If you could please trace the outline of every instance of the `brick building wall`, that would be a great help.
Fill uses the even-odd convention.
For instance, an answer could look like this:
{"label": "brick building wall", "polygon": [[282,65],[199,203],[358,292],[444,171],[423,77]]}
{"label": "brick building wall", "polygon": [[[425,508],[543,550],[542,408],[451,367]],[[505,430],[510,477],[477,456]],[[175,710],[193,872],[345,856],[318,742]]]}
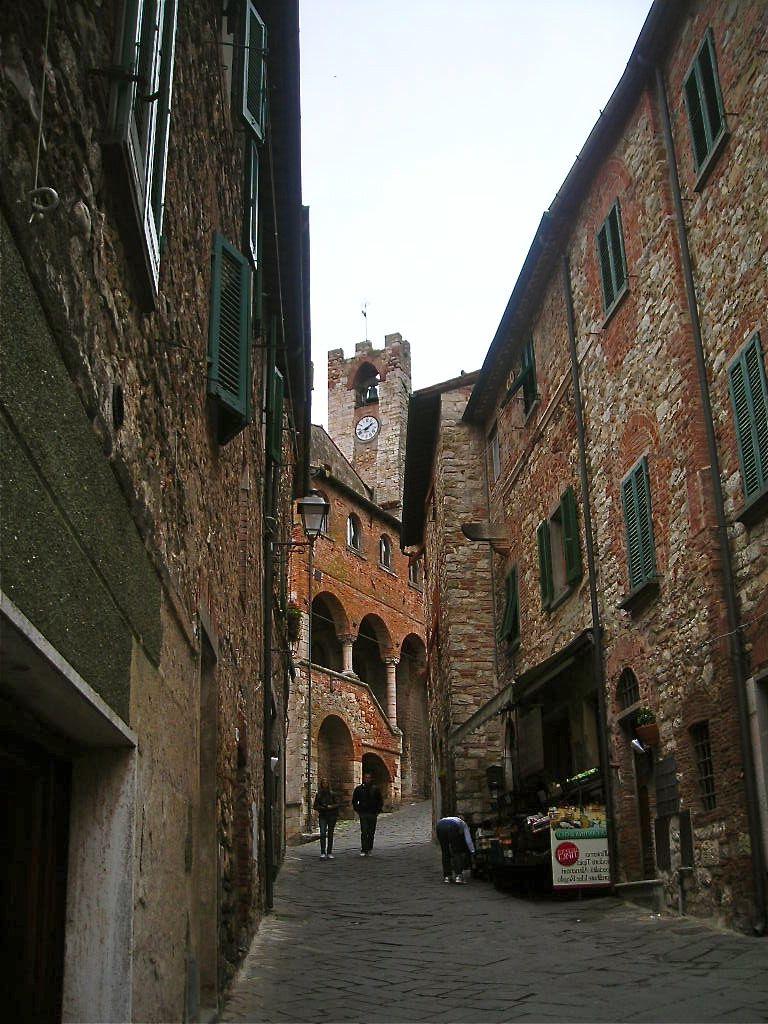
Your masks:
{"label": "brick building wall", "polygon": [[[742,743],[726,599],[705,417],[687,295],[655,64],[662,70],[668,100],[712,405],[741,635],[744,641],[755,758],[764,776],[766,623],[765,496],[746,507],[729,385],[730,363],[765,326],[766,279],[762,249],[766,234],[765,131],[765,5],[746,2],[726,6],[701,2],[669,8],[655,3],[627,71],[540,227],[463,417],[476,430],[475,443],[490,446],[496,429],[499,443],[498,480],[490,486],[489,519],[510,547],[495,554],[496,626],[502,624],[504,579],[512,565],[518,568],[520,640],[499,645],[500,685],[515,680],[512,691],[522,713],[526,684],[579,637],[601,641],[605,718],[588,662],[539,690],[544,717],[557,700],[575,703],[560,689],[583,685],[584,708],[569,711],[570,765],[576,771],[598,756],[596,728],[607,730],[609,779],[613,788],[618,880],[657,877],[672,905],[746,929],[756,913],[753,864],[760,863],[747,811],[744,776],[749,769]],[[727,132],[701,181],[696,176],[683,84],[708,34],[716,57]],[[563,597],[544,606],[537,530],[551,516],[568,486],[577,498],[578,542],[584,572]],[[622,487],[643,457],[647,462],[655,566],[642,585],[630,582]],[[623,251],[612,259],[626,262],[626,288],[606,312],[598,237],[618,199]],[[440,676],[451,669],[438,650],[457,621],[442,606],[449,588],[440,580],[428,583],[428,645],[437,647]],[[440,521],[443,482],[438,458],[425,514],[428,551],[450,552],[451,525]],[[631,751],[637,710],[645,705],[656,713],[661,741],[640,758]],[[585,500],[593,519],[599,634],[592,631],[584,530]],[[569,358],[568,301],[572,301],[581,393],[574,395]],[[526,411],[521,379],[529,345],[535,357],[535,400]],[[581,493],[576,401],[583,407],[588,494]],[[702,726],[709,729],[713,793],[703,787]],[[474,458],[494,478],[493,458],[487,452]],[[439,737],[451,727],[444,709],[434,724]],[[557,763],[544,729],[544,762]],[[768,797],[757,779],[767,834]],[[691,864],[689,880],[676,869]]]}
{"label": "brick building wall", "polygon": [[[131,961],[122,1007],[138,1019],[179,1019],[201,999],[214,1002],[232,974],[264,907],[266,840],[273,841],[279,858],[282,838],[264,836],[263,747],[263,486],[268,470],[262,412],[265,377],[264,349],[253,346],[248,390],[254,411],[253,422],[227,444],[219,444],[206,393],[213,236],[218,230],[240,249],[249,199],[243,193],[246,138],[229,95],[231,63],[223,72],[218,42],[226,30],[217,4],[179,5],[158,292],[148,303],[140,256],[125,223],[131,201],[103,143],[111,87],[109,76],[94,73],[112,66],[123,4],[51,7],[40,183],[58,191],[59,208],[30,226],[28,200],[37,137],[46,6],[43,2],[3,8],[2,107],[3,358],[2,426],[13,440],[4,470],[3,549],[4,589],[11,599],[125,722],[135,736],[136,811],[131,864],[126,866],[133,946],[122,950]],[[291,55],[293,6],[278,13],[266,2],[260,8],[273,35],[273,79],[279,106],[290,72],[277,64]],[[263,180],[265,223],[273,190],[285,201],[290,174],[290,109],[273,110],[274,132],[285,134],[285,156],[273,181]],[[293,377],[294,418],[307,404],[305,385],[292,363],[282,369]],[[287,269],[301,246],[278,213]],[[278,721],[284,722],[283,678],[273,680]],[[281,486],[289,488],[295,460],[288,442]],[[262,261],[265,282],[276,268],[269,242]],[[293,345],[302,332],[291,308],[286,321]],[[28,332],[36,341],[39,358],[19,343]],[[28,573],[30,558],[47,569]],[[203,765],[210,776],[203,794]]]}

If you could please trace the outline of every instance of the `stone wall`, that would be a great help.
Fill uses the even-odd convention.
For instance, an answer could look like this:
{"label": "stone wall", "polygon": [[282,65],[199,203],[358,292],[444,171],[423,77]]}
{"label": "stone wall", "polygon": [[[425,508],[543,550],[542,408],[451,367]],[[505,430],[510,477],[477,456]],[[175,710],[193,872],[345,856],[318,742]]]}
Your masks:
{"label": "stone wall", "polygon": [[[39,223],[30,226],[27,193],[34,176],[45,3],[5,6],[0,17],[3,39],[0,198],[12,241],[69,377],[65,404],[48,385],[62,375],[53,363],[28,367],[23,384],[27,411],[40,410],[31,427],[6,407],[2,415],[16,437],[32,439],[46,421],[45,451],[59,467],[39,461],[34,469],[45,490],[81,488],[75,518],[67,513],[65,531],[93,576],[74,592],[67,584],[66,549],[39,532],[30,539],[32,554],[53,564],[46,581],[27,576],[22,602],[43,634],[52,637],[138,733],[139,750],[133,982],[135,1019],[182,1019],[201,954],[199,790],[201,750],[201,649],[203,633],[214,646],[215,730],[211,741],[215,774],[214,892],[221,893],[218,963],[213,963],[214,986],[223,989],[255,928],[264,902],[263,763],[263,483],[266,473],[262,419],[264,348],[254,346],[250,386],[255,421],[226,446],[217,444],[206,396],[211,250],[216,230],[239,247],[247,208],[243,191],[244,135],[236,123],[220,65],[221,4],[179,5],[159,296],[149,312],[134,274],[137,258],[119,215],[129,201],[101,146],[110,89],[108,77],[91,72],[113,65],[119,4],[52,5],[40,183],[58,190],[60,207]],[[28,330],[41,336],[32,302],[7,306],[8,288],[18,280],[4,256],[3,340],[14,363]],[[100,550],[114,541],[120,553],[107,572],[121,571],[95,660],[92,610],[104,581]],[[277,673],[278,728],[284,721],[283,676]],[[70,630],[56,619],[62,607],[84,629]],[[17,566],[26,553],[10,544],[5,553]],[[20,455],[9,472],[16,481],[27,470]],[[67,443],[75,436],[88,435],[92,451]],[[134,583],[148,576],[141,559],[149,560],[149,581],[134,595]],[[122,497],[122,513],[114,515],[111,489]],[[124,407],[122,421],[112,411],[118,390]],[[43,601],[45,586],[56,592],[58,603]],[[111,692],[101,683],[102,670],[109,667]],[[288,457],[283,478],[294,472]]]}

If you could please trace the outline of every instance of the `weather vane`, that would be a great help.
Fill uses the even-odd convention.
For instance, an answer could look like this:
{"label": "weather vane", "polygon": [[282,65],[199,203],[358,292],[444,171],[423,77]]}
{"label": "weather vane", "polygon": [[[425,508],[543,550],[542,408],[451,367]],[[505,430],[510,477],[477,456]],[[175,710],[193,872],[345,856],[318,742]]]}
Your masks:
{"label": "weather vane", "polygon": [[361,313],[365,321],[365,341],[368,342],[368,333],[367,312],[367,308],[369,302],[365,301],[362,306]]}

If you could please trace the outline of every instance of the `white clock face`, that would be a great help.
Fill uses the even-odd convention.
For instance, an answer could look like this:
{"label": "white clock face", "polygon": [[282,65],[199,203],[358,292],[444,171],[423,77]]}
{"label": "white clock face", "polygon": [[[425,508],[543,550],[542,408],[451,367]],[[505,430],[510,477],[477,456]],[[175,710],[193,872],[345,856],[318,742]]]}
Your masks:
{"label": "white clock face", "polygon": [[363,441],[370,441],[375,437],[379,429],[379,423],[377,419],[370,415],[365,415],[356,424],[355,432],[358,438]]}

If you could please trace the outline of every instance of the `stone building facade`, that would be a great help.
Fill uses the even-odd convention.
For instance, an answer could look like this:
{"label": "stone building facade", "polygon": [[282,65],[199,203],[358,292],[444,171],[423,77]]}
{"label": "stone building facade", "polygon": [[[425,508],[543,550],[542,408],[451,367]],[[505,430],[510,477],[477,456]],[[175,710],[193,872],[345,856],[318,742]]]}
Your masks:
{"label": "stone building facade", "polygon": [[[310,487],[327,499],[331,510],[310,555],[299,521],[295,522],[291,569],[291,595],[297,622],[295,649],[297,670],[290,696],[288,751],[287,830],[290,836],[312,827],[311,802],[319,780],[325,776],[342,795],[344,815],[351,816],[351,792],[369,768],[382,789],[386,806],[397,807],[402,799],[425,798],[431,791],[428,737],[421,565],[402,553],[399,541],[402,476],[397,451],[405,442],[405,415],[399,392],[410,393],[410,353],[399,335],[390,335],[383,350],[373,350],[369,342],[356,346],[355,356],[345,361],[341,349],[329,352],[329,400],[331,435],[318,425],[312,428]],[[387,508],[376,498],[384,494]]]}
{"label": "stone building facade", "polygon": [[3,5],[1,14],[0,151],[2,522],[2,682],[0,689],[3,859],[2,956],[14,985],[4,1004],[19,1019],[193,1021],[214,1010],[270,899],[284,844],[282,794],[289,656],[284,625],[285,564],[275,554],[272,539],[289,530],[293,493],[306,487],[309,417],[308,259],[300,174],[298,4],[266,1],[230,4],[153,2],[64,5],[39,2]]}
{"label": "stone building facade", "polygon": [[[467,531],[476,539],[493,538],[500,701],[488,692],[487,716],[506,706],[514,724],[510,739],[515,787],[548,787],[596,767],[612,824],[612,857],[615,882],[643,881],[664,891],[668,904],[745,929],[765,929],[765,869],[768,833],[766,605],[767,596],[768,390],[765,373],[766,287],[764,240],[768,233],[765,163],[768,66],[761,44],[768,26],[764,3],[653,5],[623,77],[540,225],[468,403],[463,421],[481,438],[490,495],[486,511]],[[635,748],[641,711],[655,715],[659,737]],[[406,487],[405,528],[412,516]]]}

